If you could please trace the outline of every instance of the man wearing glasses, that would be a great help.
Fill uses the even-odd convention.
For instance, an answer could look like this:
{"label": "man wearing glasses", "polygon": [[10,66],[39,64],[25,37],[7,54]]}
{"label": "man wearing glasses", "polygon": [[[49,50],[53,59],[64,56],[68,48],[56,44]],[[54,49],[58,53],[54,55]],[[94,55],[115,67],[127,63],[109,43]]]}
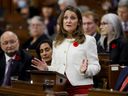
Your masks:
{"label": "man wearing glasses", "polygon": [[29,69],[30,69],[31,59],[32,59],[31,56],[27,55],[24,50],[19,49],[19,40],[16,34],[10,31],[7,31],[3,33],[0,38],[0,44],[2,51],[0,54],[0,85],[3,86],[10,86],[11,84],[11,80],[14,79],[25,80],[29,80],[30,78],[29,74],[25,71]]}

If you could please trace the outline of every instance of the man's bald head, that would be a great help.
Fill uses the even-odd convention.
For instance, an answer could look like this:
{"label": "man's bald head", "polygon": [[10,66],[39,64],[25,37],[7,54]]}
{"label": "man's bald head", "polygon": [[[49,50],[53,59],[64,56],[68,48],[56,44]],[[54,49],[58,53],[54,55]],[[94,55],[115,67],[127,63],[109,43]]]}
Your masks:
{"label": "man's bald head", "polygon": [[0,41],[5,38],[8,37],[15,37],[13,38],[18,39],[17,35],[11,31],[5,31],[2,35],[1,34]]}
{"label": "man's bald head", "polygon": [[15,53],[17,50],[18,52],[19,46],[19,42],[18,38],[16,34],[10,31],[6,31],[1,35],[0,40],[0,44],[2,49],[6,54],[11,55]]}

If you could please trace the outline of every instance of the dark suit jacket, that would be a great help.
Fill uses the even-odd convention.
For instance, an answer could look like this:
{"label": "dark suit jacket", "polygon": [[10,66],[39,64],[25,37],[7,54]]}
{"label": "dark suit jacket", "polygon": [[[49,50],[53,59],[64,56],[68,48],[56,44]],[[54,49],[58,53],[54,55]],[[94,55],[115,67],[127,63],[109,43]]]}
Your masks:
{"label": "dark suit jacket", "polygon": [[49,23],[47,25],[48,32],[51,37],[55,32],[56,20],[56,18],[52,16],[52,17],[49,18]]}
{"label": "dark suit jacket", "polygon": [[112,60],[111,64],[118,64],[122,65],[122,64],[126,66],[128,66],[128,43],[125,39],[119,38],[120,39],[113,40],[110,44],[109,48],[111,49],[109,49],[110,55],[110,60]]}
{"label": "dark suit jacket", "polygon": [[36,51],[39,56],[39,50],[38,50],[41,42],[46,40],[50,40],[49,39],[46,35],[43,35],[39,37],[35,42],[36,43],[31,44],[31,42],[33,38],[28,39],[23,45],[22,48],[25,49],[32,49],[36,50]]}
{"label": "dark suit jacket", "polygon": [[99,48],[100,49],[99,41],[101,36],[102,35],[97,32],[95,36],[94,37],[96,41],[97,47],[98,54],[100,52]]}
{"label": "dark suit jacket", "polygon": [[94,36],[96,40],[97,43],[100,39],[101,35],[102,34],[100,34],[97,32],[95,36]]}
{"label": "dark suit jacket", "polygon": [[[30,66],[32,57],[26,54],[26,52],[22,50],[21,49],[18,53],[17,51],[17,58],[14,60],[13,61],[12,69],[11,74],[11,76],[18,76],[18,79],[21,80],[25,80],[25,81],[30,79],[30,74],[26,72],[26,70],[30,70],[32,68]],[[6,63],[5,56],[4,52],[1,52],[0,55],[0,86],[3,82],[4,76],[6,67]]]}

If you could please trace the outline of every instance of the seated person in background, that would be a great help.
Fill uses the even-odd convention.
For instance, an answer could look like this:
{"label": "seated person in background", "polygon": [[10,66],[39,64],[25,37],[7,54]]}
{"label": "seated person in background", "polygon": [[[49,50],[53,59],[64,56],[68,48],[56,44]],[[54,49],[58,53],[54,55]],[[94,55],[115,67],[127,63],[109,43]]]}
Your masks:
{"label": "seated person in background", "polygon": [[[96,40],[97,46],[98,49],[98,44],[101,34],[100,36],[100,33],[98,33],[99,17],[98,19],[97,13],[96,15],[95,13],[91,11],[88,11],[84,13],[83,12],[82,17],[83,25],[84,33],[90,35],[90,36],[94,36]],[[99,51],[100,50],[98,50],[98,51]]]}
{"label": "seated person in background", "polygon": [[19,48],[19,42],[18,38],[16,34],[10,31],[7,31],[3,33],[0,39],[0,44],[3,51],[0,54],[0,85],[3,86],[7,86],[11,84],[11,76],[18,76],[17,79],[21,80],[25,80],[25,81],[30,79],[30,78],[29,74],[25,71],[30,69],[31,61],[32,57],[27,54],[26,53],[26,52],[20,49]]}
{"label": "seated person in background", "polygon": [[68,6],[70,6],[77,7],[77,3],[76,0],[58,0],[58,4],[61,11],[62,11]]}
{"label": "seated person in background", "polygon": [[124,32],[128,32],[128,0],[120,0],[118,4],[117,12],[122,24],[123,30]]}
{"label": "seated person in background", "polygon": [[100,46],[100,52],[105,52],[109,53],[111,62],[111,64],[118,64],[123,65],[121,64],[128,66],[128,43],[126,39],[126,37],[122,29],[122,26],[120,21],[117,15],[115,14],[110,13],[105,15],[104,15],[101,20],[101,24],[100,27],[101,31]]}
{"label": "seated person in background", "polygon": [[29,20],[29,27],[31,39],[30,37],[23,45],[23,49],[30,50],[28,49],[33,49],[37,51],[38,49],[38,47],[40,43],[41,42],[45,40],[49,40],[49,39],[45,34],[47,31],[46,27],[42,18],[38,16],[37,16],[33,17],[33,18]]}
{"label": "seated person in background", "polygon": [[20,14],[23,18],[28,19],[33,17],[34,16],[39,15],[39,13],[38,8],[37,8],[32,5],[31,6],[31,1],[29,0],[13,0],[13,3],[15,7],[16,5],[16,9]]}
{"label": "seated person in background", "polygon": [[50,39],[53,39],[53,37],[55,33],[56,19],[56,17],[54,13],[56,12],[54,9],[54,5],[52,4],[46,4],[48,5],[43,5],[41,9],[41,16],[43,17],[45,25],[46,25],[48,32],[48,36],[49,34]]}
{"label": "seated person in background", "polygon": [[39,55],[41,60],[43,59],[49,66],[51,64],[52,56],[52,42],[50,40],[46,40],[40,43],[39,51],[41,51],[39,53],[41,54]]}

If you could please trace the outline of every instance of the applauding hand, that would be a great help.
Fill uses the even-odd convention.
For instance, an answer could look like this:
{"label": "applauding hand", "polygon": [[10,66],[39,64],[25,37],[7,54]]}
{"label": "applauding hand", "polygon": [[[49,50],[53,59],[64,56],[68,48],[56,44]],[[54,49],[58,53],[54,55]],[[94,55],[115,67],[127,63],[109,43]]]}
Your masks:
{"label": "applauding hand", "polygon": [[43,70],[41,71],[45,70],[48,70],[46,62],[43,60],[42,61],[36,58],[35,57],[32,61],[33,64],[31,65],[34,67],[38,69],[39,70]]}

